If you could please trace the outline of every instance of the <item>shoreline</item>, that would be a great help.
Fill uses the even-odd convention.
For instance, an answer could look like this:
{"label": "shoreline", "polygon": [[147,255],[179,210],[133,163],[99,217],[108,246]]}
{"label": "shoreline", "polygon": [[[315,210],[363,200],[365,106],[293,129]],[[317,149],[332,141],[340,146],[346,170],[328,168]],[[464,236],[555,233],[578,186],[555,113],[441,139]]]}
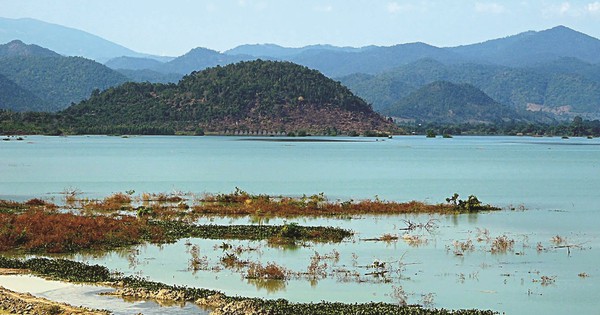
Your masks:
{"label": "shoreline", "polygon": [[[38,314],[42,315],[49,314],[79,314],[102,315],[110,314],[110,312],[106,311],[74,306],[69,304],[50,300],[45,298],[35,296],[28,292],[22,292],[8,289],[0,285],[0,314]],[[15,275],[32,275],[31,271],[26,269],[0,268],[0,276]]]}
{"label": "shoreline", "polygon": [[[83,307],[79,307],[68,304],[50,300],[45,298],[35,296],[28,292],[23,292],[11,290],[0,285],[0,314],[37,314],[41,315],[64,314],[78,314],[101,315],[107,315],[111,312]],[[30,275],[31,271],[24,269],[0,268],[0,276],[13,275]]]}

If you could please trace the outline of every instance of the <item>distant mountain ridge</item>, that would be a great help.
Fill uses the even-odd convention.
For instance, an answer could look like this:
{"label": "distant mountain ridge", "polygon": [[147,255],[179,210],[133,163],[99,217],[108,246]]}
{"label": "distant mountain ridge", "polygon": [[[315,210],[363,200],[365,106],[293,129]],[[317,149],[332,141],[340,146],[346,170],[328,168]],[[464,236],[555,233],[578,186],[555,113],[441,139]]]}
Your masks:
{"label": "distant mountain ridge", "polygon": [[164,60],[164,57],[154,56],[147,54],[139,53],[120,45],[114,43],[95,35],[76,29],[28,18],[14,19],[0,17],[0,45],[14,40],[18,40],[30,44],[35,44],[49,49],[65,56],[81,56],[101,62],[105,62],[113,58],[122,56],[145,57],[149,57]]}
{"label": "distant mountain ridge", "polygon": [[370,46],[358,48],[352,47],[339,47],[331,45],[311,45],[295,48],[285,47],[274,44],[247,44],[245,45],[241,45],[229,50],[225,51],[224,54],[231,55],[246,55],[261,58],[267,57],[281,59],[310,51],[323,51],[346,52],[359,52],[367,50],[375,46]]}
{"label": "distant mountain ridge", "polygon": [[[244,60],[260,59],[289,61],[316,69],[331,77],[341,77],[357,73],[377,74],[427,58],[441,62],[447,65],[455,64],[474,63],[514,67],[529,67],[539,63],[547,63],[563,58],[575,58],[588,63],[600,63],[600,40],[563,26],[537,32],[530,31],[507,37],[469,45],[442,48],[418,42],[385,47],[379,46],[369,46],[361,48],[345,47],[337,47],[329,45],[314,45],[296,48],[289,48],[271,44],[242,45],[222,53],[204,48],[197,48],[171,62],[163,65],[155,66],[149,69],[160,72],[183,73],[200,70],[210,66],[226,64]],[[134,70],[138,69],[133,65],[124,68]]]}
{"label": "distant mountain ridge", "polygon": [[558,26],[553,28],[537,32],[530,31],[499,39],[490,40],[482,43],[448,48],[448,50],[464,56],[475,62],[485,62],[509,66],[522,66],[551,61],[564,57],[573,57],[589,63],[600,63],[600,40],[564,26]]}

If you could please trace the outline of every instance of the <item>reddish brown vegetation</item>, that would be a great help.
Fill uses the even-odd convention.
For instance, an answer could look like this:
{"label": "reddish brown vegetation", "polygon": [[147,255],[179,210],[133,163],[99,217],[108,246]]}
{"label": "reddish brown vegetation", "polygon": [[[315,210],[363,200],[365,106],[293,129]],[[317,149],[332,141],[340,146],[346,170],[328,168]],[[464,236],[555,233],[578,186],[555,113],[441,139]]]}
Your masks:
{"label": "reddish brown vegetation", "polygon": [[20,202],[4,200],[0,200],[0,212],[8,212],[23,211],[29,209],[51,210],[50,211],[58,209],[58,206],[50,202],[45,201],[41,199],[35,198],[22,203]]}
{"label": "reddish brown vegetation", "polygon": [[51,253],[66,252],[71,252],[82,249],[88,249],[123,246],[139,243],[144,235],[148,235],[149,226],[142,221],[127,217],[118,219],[101,216],[81,216],[64,213],[48,213],[40,211],[28,211],[21,214],[0,214],[0,251],[15,249],[24,250],[30,252],[47,252]]}
{"label": "reddish brown vegetation", "polygon": [[195,213],[229,215],[255,215],[278,216],[301,216],[305,215],[312,216],[347,215],[362,214],[393,214],[416,213],[453,213],[457,211],[452,205],[446,204],[431,205],[416,201],[412,201],[403,203],[367,200],[356,202],[333,203],[322,201],[315,201],[311,200],[305,201],[293,198],[282,198],[278,200],[273,200],[266,197],[257,198],[253,199],[240,197],[236,197],[222,202],[213,199],[205,200],[202,204],[191,207]]}

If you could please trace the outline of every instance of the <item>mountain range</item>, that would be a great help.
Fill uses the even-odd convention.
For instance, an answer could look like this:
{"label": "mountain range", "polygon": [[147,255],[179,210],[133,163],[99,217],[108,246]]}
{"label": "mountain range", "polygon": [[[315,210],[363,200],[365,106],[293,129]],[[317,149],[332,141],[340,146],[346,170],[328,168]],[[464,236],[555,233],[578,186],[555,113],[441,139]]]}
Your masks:
{"label": "mountain range", "polygon": [[[410,43],[391,46],[339,47],[328,45],[317,45],[295,48],[282,47],[274,44],[242,45],[222,53],[208,48],[195,48],[176,58],[155,56],[139,53],[85,32],[31,19],[12,19],[0,18],[0,43],[8,43],[0,46],[0,76],[6,91],[10,85],[15,92],[0,97],[0,107],[21,111],[30,110],[57,111],[89,97],[92,91],[117,86],[127,81],[144,82],[176,83],[186,75],[195,71],[257,59],[292,62],[318,71],[345,84],[356,94],[367,101],[377,111],[391,115],[411,94],[435,82],[442,81],[453,83],[447,89],[465,90],[465,84],[479,90],[496,102],[518,113],[524,111],[545,113],[543,117],[554,115],[560,119],[571,118],[577,115],[587,118],[600,118],[600,40],[563,26],[541,31],[529,31],[515,35],[475,44],[455,47],[437,47],[423,43]],[[420,98],[427,98],[428,94],[423,92]]]}
{"label": "mountain range", "polygon": [[[538,32],[530,31],[500,39],[496,39],[476,44],[454,47],[437,47],[420,42],[395,45],[387,47],[369,46],[361,48],[339,47],[327,45],[316,45],[297,48],[287,48],[272,44],[256,45],[243,45],[222,53],[202,47],[202,57],[198,59],[199,52],[195,49],[178,58],[197,60],[184,65],[178,62],[179,66],[151,67],[160,72],[172,72],[184,74],[207,66],[206,60],[212,60],[211,66],[218,64],[223,65],[235,61],[255,59],[256,58],[289,61],[316,69],[331,77],[340,77],[356,73],[377,74],[423,59],[433,59],[446,64],[456,64],[471,63],[517,67],[530,66],[540,63],[549,62],[566,57],[576,58],[584,62],[595,64],[600,62],[600,40],[563,26],[559,26]],[[117,68],[126,69],[139,69],[132,59],[131,64],[120,63]]]}

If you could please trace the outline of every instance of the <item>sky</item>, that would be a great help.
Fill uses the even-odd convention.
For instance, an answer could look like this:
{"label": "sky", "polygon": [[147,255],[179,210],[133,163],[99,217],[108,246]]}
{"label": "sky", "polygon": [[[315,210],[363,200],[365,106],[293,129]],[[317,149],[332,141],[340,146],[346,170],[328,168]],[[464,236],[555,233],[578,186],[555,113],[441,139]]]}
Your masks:
{"label": "sky", "polygon": [[441,0],[196,0],[0,0],[0,16],[7,18],[32,18],[82,30],[104,38],[139,52],[167,56],[179,56],[198,46],[223,51],[244,44],[272,43],[288,47],[298,47],[314,44],[361,47],[371,45],[387,46],[415,42],[423,42],[440,47],[445,47],[476,43],[532,30],[537,31],[563,25],[600,39],[600,0],[554,1],[545,0],[527,1],[509,0],[499,1]]}

